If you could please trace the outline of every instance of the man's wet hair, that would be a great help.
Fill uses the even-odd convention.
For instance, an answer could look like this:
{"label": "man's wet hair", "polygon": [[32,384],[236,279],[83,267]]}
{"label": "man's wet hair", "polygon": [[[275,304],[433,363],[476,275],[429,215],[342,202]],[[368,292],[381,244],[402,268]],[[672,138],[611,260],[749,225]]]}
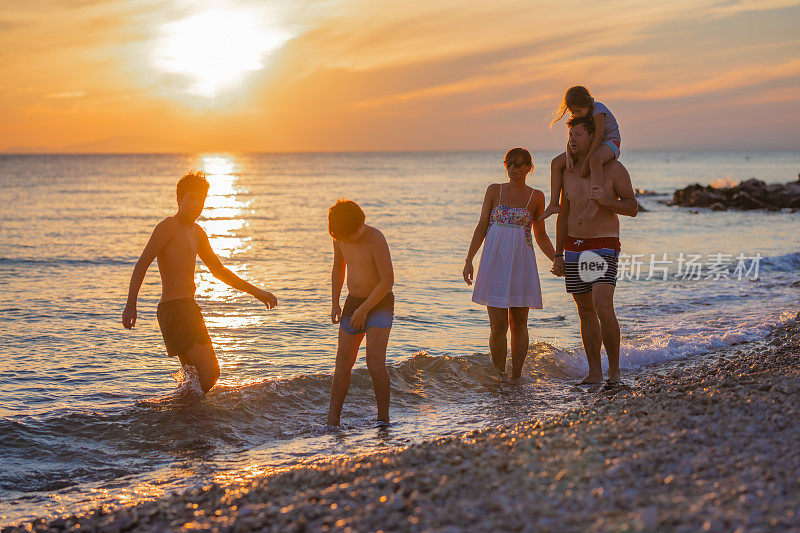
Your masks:
{"label": "man's wet hair", "polygon": [[176,191],[178,201],[189,191],[195,191],[202,192],[205,196],[210,188],[204,172],[193,170],[181,177],[177,184]]}
{"label": "man's wet hair", "polygon": [[362,209],[353,201],[341,199],[330,208],[328,216],[329,221],[328,225],[329,233],[334,239],[339,240],[352,234],[360,228],[365,223],[365,215]]}
{"label": "man's wet hair", "polygon": [[567,121],[567,127],[571,128],[578,125],[584,125],[584,126],[589,134],[593,134],[595,131],[595,126],[593,118],[587,115],[582,117],[574,117]]}

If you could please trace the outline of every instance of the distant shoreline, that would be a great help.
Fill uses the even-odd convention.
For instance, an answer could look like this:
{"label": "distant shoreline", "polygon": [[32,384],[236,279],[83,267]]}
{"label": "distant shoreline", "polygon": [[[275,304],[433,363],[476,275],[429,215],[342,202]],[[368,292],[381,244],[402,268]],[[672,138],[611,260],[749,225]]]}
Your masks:
{"label": "distant shoreline", "polygon": [[593,406],[545,419],[495,427],[415,445],[399,450],[294,467],[239,487],[211,486],[108,512],[95,512],[81,517],[32,522],[33,530],[68,528],[111,530],[175,530],[183,527],[288,530],[352,527],[356,530],[423,530],[455,526],[489,530],[496,529],[587,530],[657,529],[718,530],[800,527],[800,458],[795,445],[800,437],[797,421],[800,410],[800,313],[763,340],[729,348],[699,362],[690,362],[673,372],[656,371],[629,390],[594,393]]}

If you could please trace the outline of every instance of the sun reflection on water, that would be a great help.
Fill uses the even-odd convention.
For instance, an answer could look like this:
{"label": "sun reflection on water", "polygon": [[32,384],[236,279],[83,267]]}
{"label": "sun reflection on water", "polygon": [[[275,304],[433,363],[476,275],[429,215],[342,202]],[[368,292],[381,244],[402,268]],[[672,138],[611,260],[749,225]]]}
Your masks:
{"label": "sun reflection on water", "polygon": [[[245,198],[249,191],[241,182],[238,173],[241,165],[231,155],[201,155],[198,165],[205,173],[210,186],[206,201],[202,219],[198,222],[208,235],[211,247],[222,260],[227,268],[238,274],[245,268],[243,264],[224,260],[233,258],[249,249],[251,239],[246,233],[247,224],[245,216],[250,211],[250,200]],[[197,291],[202,297],[217,300],[227,300],[236,292],[202,268],[198,273]],[[216,326],[227,326],[227,320],[225,324],[210,324]]]}

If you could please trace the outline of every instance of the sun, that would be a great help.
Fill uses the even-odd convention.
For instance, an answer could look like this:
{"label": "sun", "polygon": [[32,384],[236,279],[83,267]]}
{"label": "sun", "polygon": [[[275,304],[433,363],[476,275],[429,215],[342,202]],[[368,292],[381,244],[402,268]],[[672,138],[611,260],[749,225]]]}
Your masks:
{"label": "sun", "polygon": [[247,73],[263,69],[266,56],[286,43],[291,37],[289,32],[271,24],[262,13],[243,10],[218,9],[205,11],[167,24],[162,27],[162,36],[157,42],[154,60],[158,69],[166,73],[185,77],[189,83],[187,93],[212,98],[222,91],[240,85]]}

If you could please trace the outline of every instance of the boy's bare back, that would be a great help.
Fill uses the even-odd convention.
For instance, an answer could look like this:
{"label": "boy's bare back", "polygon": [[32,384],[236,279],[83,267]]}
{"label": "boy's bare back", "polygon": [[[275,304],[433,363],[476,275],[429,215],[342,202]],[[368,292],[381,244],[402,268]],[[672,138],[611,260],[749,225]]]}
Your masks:
{"label": "boy's bare back", "polygon": [[340,251],[346,264],[348,292],[355,297],[364,298],[369,297],[375,287],[381,281],[380,270],[391,269],[391,258],[387,242],[382,232],[372,226],[364,225],[364,233],[357,242],[334,241],[334,247]]}

